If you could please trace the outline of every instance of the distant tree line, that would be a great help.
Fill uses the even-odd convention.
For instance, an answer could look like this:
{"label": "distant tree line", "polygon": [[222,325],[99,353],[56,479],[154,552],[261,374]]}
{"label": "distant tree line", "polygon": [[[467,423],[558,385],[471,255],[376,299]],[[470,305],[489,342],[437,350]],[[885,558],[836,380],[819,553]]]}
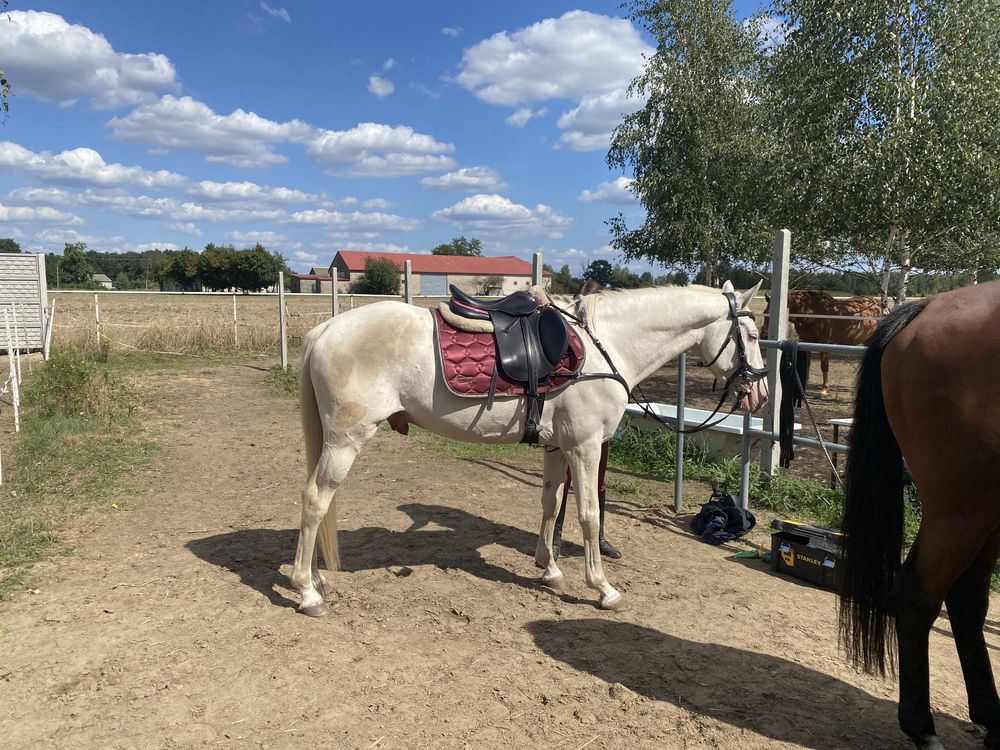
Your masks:
{"label": "distant tree line", "polygon": [[[54,289],[70,288],[97,289],[101,286],[92,279],[94,274],[103,274],[112,280],[114,288],[119,290],[142,289],[167,291],[236,290],[243,292],[259,291],[277,286],[279,272],[284,271],[286,287],[290,284],[291,271],[282,255],[259,244],[252,248],[238,250],[232,245],[218,246],[210,242],[201,253],[186,248],[182,250],[166,250],[156,249],[139,252],[102,252],[88,249],[86,243],[66,243],[62,254],[45,254],[47,285]],[[20,252],[5,240],[0,240],[0,252]]]}

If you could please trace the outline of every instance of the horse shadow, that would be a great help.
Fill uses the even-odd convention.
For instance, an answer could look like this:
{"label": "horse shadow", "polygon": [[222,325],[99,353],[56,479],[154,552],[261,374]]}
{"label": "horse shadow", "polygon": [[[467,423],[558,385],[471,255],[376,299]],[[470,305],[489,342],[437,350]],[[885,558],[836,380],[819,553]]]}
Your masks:
{"label": "horse shadow", "polygon": [[[684,710],[793,745],[820,750],[839,750],[856,747],[909,748],[911,744],[898,728],[896,702],[881,699],[833,677],[784,658],[724,644],[695,642],[622,620],[596,618],[558,621],[538,620],[525,626],[537,646],[548,656],[611,684],[617,683],[646,698],[675,705]],[[936,723],[946,747],[968,746],[968,724],[949,716],[936,715]],[[842,717],[836,735],[826,737],[814,723],[818,710],[828,717]]]}
{"label": "horse shadow", "polygon": [[[430,565],[443,569],[458,569],[485,580],[516,585],[533,591],[542,588],[538,578],[523,576],[487,561],[478,550],[488,545],[500,545],[533,558],[537,536],[522,529],[485,518],[448,506],[419,503],[407,503],[396,508],[410,517],[411,525],[401,532],[377,526],[338,531],[343,573],[391,568],[395,570]],[[190,540],[185,546],[199,558],[222,569],[237,574],[243,584],[259,592],[276,606],[297,606],[295,602],[279,590],[295,588],[277,566],[293,561],[298,539],[298,529],[247,529]],[[553,594],[567,603],[584,603],[582,599],[566,594]],[[567,545],[572,552],[575,545]]]}

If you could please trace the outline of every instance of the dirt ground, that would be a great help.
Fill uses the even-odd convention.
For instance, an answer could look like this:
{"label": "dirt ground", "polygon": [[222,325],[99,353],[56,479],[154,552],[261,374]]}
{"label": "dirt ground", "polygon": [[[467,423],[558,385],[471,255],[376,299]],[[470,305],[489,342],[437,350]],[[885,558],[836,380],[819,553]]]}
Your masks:
{"label": "dirt ground", "polygon": [[[297,614],[287,578],[296,542],[302,459],[296,403],[268,393],[260,366],[216,365],[144,375],[153,403],[147,415],[149,433],[165,450],[154,466],[137,478],[144,492],[119,501],[124,508],[82,519],[65,533],[76,553],[35,567],[32,580],[39,593],[22,592],[0,609],[0,748],[301,748],[722,748],[906,748],[896,724],[895,684],[860,675],[846,666],[837,647],[834,594],[774,574],[761,563],[733,557],[742,545],[713,547],[700,543],[668,508],[670,500],[609,499],[608,532],[625,556],[606,565],[608,577],[629,599],[632,609],[616,616],[594,608],[595,595],[584,586],[577,523],[567,521],[564,567],[570,592],[560,596],[538,586],[532,558],[538,521],[539,461],[464,460],[439,456],[424,440],[382,431],[358,461],[340,494],[337,509],[345,571],[331,576],[336,593],[332,616],[317,621]],[[964,690],[947,619],[940,618],[931,636],[932,699],[947,748],[977,748],[983,736],[968,723]],[[992,651],[1000,648],[995,599],[986,637]]]}

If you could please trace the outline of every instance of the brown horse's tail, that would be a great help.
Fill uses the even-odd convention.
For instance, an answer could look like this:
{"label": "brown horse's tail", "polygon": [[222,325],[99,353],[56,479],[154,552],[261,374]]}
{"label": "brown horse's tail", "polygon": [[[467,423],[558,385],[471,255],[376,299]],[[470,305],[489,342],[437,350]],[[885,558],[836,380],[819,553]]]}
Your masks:
{"label": "brown horse's tail", "polygon": [[[310,331],[305,337],[299,375],[301,421],[303,430],[306,458],[307,481],[311,478],[318,465],[324,442],[322,423],[311,375],[310,364],[314,343],[326,329],[329,322]],[[318,528],[317,539],[328,569],[336,571],[340,569],[339,545],[337,538],[336,513],[333,503]]]}
{"label": "brown horse's tail", "polygon": [[894,579],[901,562],[904,510],[903,500],[904,478],[902,453],[887,418],[882,388],[881,367],[884,350],[894,337],[924,308],[921,302],[898,307],[881,321],[868,343],[857,378],[855,407],[845,479],[845,502],[842,529],[845,536],[840,564],[840,637],[850,660],[866,672],[884,674],[895,665],[894,610]]}

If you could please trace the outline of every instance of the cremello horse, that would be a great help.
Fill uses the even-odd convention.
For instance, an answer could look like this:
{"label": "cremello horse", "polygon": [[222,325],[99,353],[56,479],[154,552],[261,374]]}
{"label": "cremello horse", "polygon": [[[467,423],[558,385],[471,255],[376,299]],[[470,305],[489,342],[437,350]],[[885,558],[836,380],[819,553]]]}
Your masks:
{"label": "cremello horse", "polygon": [[[300,611],[315,617],[329,612],[323,598],[330,591],[319,571],[316,550],[317,537],[328,568],[339,569],[334,497],[362,447],[372,438],[383,420],[404,434],[411,423],[452,439],[491,443],[518,443],[526,423],[526,404],[523,398],[497,398],[489,410],[484,399],[458,398],[447,389],[437,357],[432,311],[394,301],[367,305],[326,321],[306,335],[300,373],[300,393],[308,476],[302,495],[301,527],[291,583],[301,592]],[[592,329],[630,389],[684,351],[695,350],[721,380],[735,380],[741,409],[756,411],[768,400],[756,330],[747,308],[760,285],[737,297],[728,281],[723,291],[701,287],[671,287],[605,292],[577,300],[577,311],[584,311]],[[625,608],[625,599],[604,577],[599,551],[597,473],[602,443],[613,435],[622,417],[629,396],[620,381],[604,377],[571,383],[546,397],[538,443],[545,447],[542,496],[543,518],[535,558],[545,586],[561,591],[565,582],[552,553],[553,527],[568,466],[576,483],[579,520],[583,530],[587,585],[599,592],[599,606],[619,612]],[[585,372],[610,374],[613,370],[587,333],[577,329],[586,347]],[[575,303],[564,298],[556,303],[568,310]]]}

